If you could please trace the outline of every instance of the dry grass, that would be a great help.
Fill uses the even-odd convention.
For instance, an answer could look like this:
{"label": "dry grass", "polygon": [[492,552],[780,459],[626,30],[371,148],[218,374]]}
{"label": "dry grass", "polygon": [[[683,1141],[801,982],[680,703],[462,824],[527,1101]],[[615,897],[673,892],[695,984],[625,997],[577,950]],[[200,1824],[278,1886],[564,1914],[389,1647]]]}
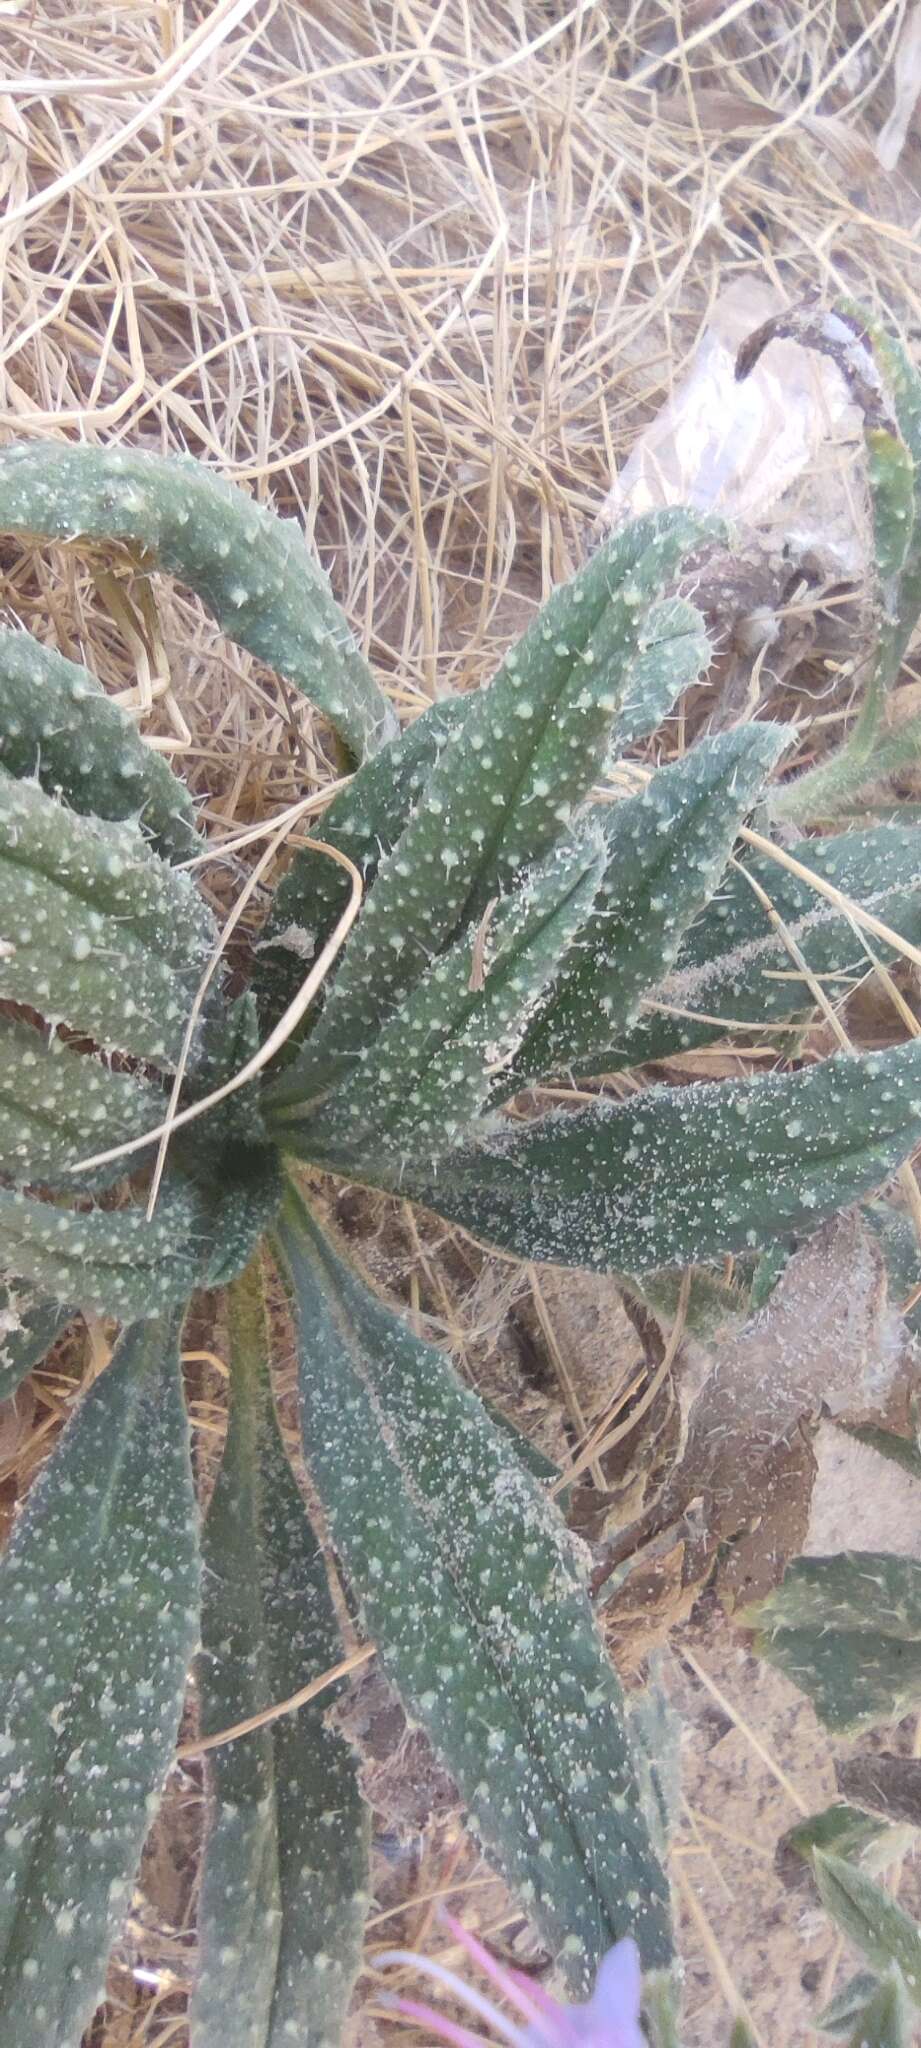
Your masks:
{"label": "dry grass", "polygon": [[[2,10],[0,428],[10,439],[60,432],[86,440],[189,450],[304,521],[373,664],[405,716],[442,691],[477,685],[550,585],[578,562],[613,475],[688,363],[717,293],[735,279],[767,280],[788,295],[848,287],[921,332],[921,144],[910,137],[892,173],[878,169],[873,146],[891,112],[908,0],[578,0],[316,0],[17,0]],[[310,710],[215,633],[192,601],[85,551],[30,556],[5,548],[6,605],[67,652],[80,652],[182,764],[218,831],[241,827],[325,786],[334,771]],[[188,1863],[169,1843],[194,1843],[200,1799],[193,1766],[178,1784],[148,1872],[150,1905],[138,1907],[99,2048],[182,2048],[191,1953]],[[499,1892],[448,1830],[387,1872],[370,1942],[428,1940],[437,1895],[463,1896],[492,1931],[506,1916]],[[25,1483],[80,1383],[100,1367],[103,1338],[42,1372],[3,1440],[5,1504]],[[528,1281],[477,1276],[472,1336],[440,1271],[438,1247],[405,1241],[408,1305],[427,1308],[471,1359]],[[216,1428],[213,1383],[194,1411],[203,1432]],[[361,2041],[398,2038],[365,2010]]]}

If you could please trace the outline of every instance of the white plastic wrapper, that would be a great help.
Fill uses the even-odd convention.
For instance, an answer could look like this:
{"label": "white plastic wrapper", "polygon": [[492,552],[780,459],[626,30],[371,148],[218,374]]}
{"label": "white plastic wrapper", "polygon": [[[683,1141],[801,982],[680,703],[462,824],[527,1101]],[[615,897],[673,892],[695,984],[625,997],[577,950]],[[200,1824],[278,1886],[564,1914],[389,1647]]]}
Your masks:
{"label": "white plastic wrapper", "polygon": [[600,521],[604,529],[659,506],[681,503],[712,511],[757,535],[763,543],[812,557],[834,575],[858,577],[865,563],[868,537],[859,475],[860,419],[835,364],[790,340],[773,341],[745,380],[735,380],[735,358],[741,342],[784,304],[779,294],[757,279],[744,279],[729,287],[718,301],[690,368],[656,418],[642,434],[603,504]]}

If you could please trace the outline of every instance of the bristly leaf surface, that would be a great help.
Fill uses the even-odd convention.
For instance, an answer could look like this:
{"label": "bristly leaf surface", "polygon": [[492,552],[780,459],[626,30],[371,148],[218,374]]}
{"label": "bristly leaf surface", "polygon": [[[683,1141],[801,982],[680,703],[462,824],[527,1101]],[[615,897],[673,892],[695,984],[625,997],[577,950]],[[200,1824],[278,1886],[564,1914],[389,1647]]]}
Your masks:
{"label": "bristly leaf surface", "polygon": [[0,2034],[17,2048],[77,2048],[102,1990],[108,1952],[127,1910],[142,1846],[172,1757],[189,1662],[198,1634],[197,1512],[189,1462],[188,1429],[179,1381],[177,1323],[150,1321],[129,1328],[29,1493],[0,1574],[0,1744],[4,1766],[0,1806],[5,1854],[0,1914]]}
{"label": "bristly leaf surface", "polygon": [[279,1246],[300,1322],[300,1391],[305,1454],[339,1551],[385,1665],[413,1714],[422,1720],[468,1803],[472,1824],[559,1960],[573,1990],[585,1993],[605,1949],[618,1934],[634,1932],[647,1965],[667,1963],[671,1952],[667,1884],[648,1833],[620,1689],[596,1627],[571,1539],[536,1482],[443,1357],[385,1309],[335,1253],[293,1190],[279,1220]]}
{"label": "bristly leaf surface", "polygon": [[[315,1701],[209,1753],[212,1805],[198,1918],[199,1974],[190,2014],[192,2048],[285,2048],[307,2025],[314,2048],[339,2048],[368,1900],[368,1815],[357,1789],[355,1761],[343,1740],[323,1724],[334,1693],[327,1691]],[[202,1735],[207,1737],[281,1702],[338,1661],[342,1652],[323,1558],[280,1441],[267,1374],[268,1333],[258,1265],[236,1282],[229,1296],[231,1407],[224,1457],[203,1531],[203,1647],[199,1679]]]}
{"label": "bristly leaf surface", "polygon": [[[853,921],[803,880],[766,855],[757,855],[727,869],[717,891],[684,936],[674,967],[663,982],[657,974],[646,992],[653,1005],[597,1051],[598,1071],[608,1073],[711,1043],[739,1024],[759,1029],[813,1007],[811,992],[795,971],[787,947],[769,921],[748,876],[754,879],[785,923],[813,975],[822,978],[834,1001],[867,972],[867,958]],[[797,842],[796,859],[806,869],[879,918],[912,944],[921,944],[921,832],[902,823]],[[877,957],[890,964],[896,955],[876,937],[871,942]],[[588,1071],[579,1060],[575,1070]]]}
{"label": "bristly leaf surface", "polygon": [[906,1911],[868,1875],[844,1859],[816,1849],[812,1864],[822,1902],[835,1922],[875,1968],[888,1971],[893,1965],[899,1970],[912,2003],[921,2008],[921,1929]]}
{"label": "bristly leaf surface", "polygon": [[631,1024],[640,1000],[672,964],[686,928],[706,903],[724,870],[741,822],[757,800],[766,777],[788,740],[783,727],[751,725],[700,743],[685,756],[656,773],[640,796],[593,812],[603,830],[606,856],[604,877],[593,910],[530,1029],[513,1066],[515,1083],[568,1068],[602,1071],[605,1052]]}
{"label": "bristly leaf surface", "polygon": [[539,860],[561,840],[604,763],[612,722],[622,698],[648,606],[677,574],[690,547],[713,529],[711,523],[671,510],[637,521],[607,542],[573,581],[556,590],[442,751],[415,814],[381,868],[317,1028],[272,1093],[279,1104],[305,1099],[349,1069],[399,999],[422,979],[432,955],[508,888],[525,864]]}
{"label": "bristly leaf surface", "polygon": [[[416,806],[447,740],[460,729],[474,699],[452,698],[434,703],[397,738],[367,760],[311,828],[312,836],[345,854],[360,869],[366,894],[375,883],[380,864],[392,850]],[[277,888],[257,944],[252,982],[265,1025],[272,1025],[291,1002],[348,901],[351,887],[348,875],[327,856],[309,847],[298,850]],[[315,1027],[317,1013],[313,1008],[290,1042],[292,1048]]]}
{"label": "bristly leaf surface", "polygon": [[[533,1122],[491,1122],[477,1139],[442,1155],[394,1162],[380,1154],[362,1163],[362,1179],[416,1199],[479,1238],[520,1257],[625,1274],[706,1259],[720,1252],[757,1246],[793,1228],[815,1223],[888,1177],[921,1135],[921,1039],[880,1054],[840,1056],[795,1073],[686,1089],[657,1087],[619,1104],[605,1099],[575,1113],[562,1109]],[[309,1130],[302,1143],[309,1158]]]}
{"label": "bristly leaf surface", "polygon": [[0,458],[0,531],[69,540],[77,536],[118,540],[143,549],[160,566],[190,586],[233,639],[286,676],[323,712],[359,760],[395,730],[393,714],[354,641],[322,571],[294,522],[283,520],[193,458],[167,457],[127,450],[30,442],[4,449]]}
{"label": "bristly leaf surface", "polygon": [[0,1280],[0,1401],[10,1398],[20,1383],[40,1362],[75,1312],[67,1306],[44,1298],[29,1285],[15,1278]]}
{"label": "bristly leaf surface", "polygon": [[35,777],[47,794],[60,794],[75,811],[110,820],[138,820],[154,848],[166,858],[181,861],[201,851],[193,801],[186,786],[174,775],[163,755],[145,742],[129,714],[107,697],[95,675],[22,631],[0,630],[0,765],[17,778]]}
{"label": "bristly leaf surface", "polygon": [[[489,908],[474,939],[467,934],[448,948],[384,1026],[366,1061],[309,1123],[310,1141],[335,1163],[360,1162],[365,1148],[383,1142],[399,1151],[423,1146],[436,1152],[456,1140],[484,1106],[497,1070],[507,1073],[540,996],[589,916],[603,874],[605,850],[599,833],[589,828],[530,869],[520,889]],[[299,1118],[293,1112],[279,1117],[279,1137]]]}
{"label": "bristly leaf surface", "polygon": [[747,1617],[758,1630],[757,1652],[784,1672],[811,1699],[823,1721],[838,1734],[897,1721],[921,1703],[921,1562],[888,1553],[847,1552],[835,1556],[797,1559],[788,1569],[781,1585]]}

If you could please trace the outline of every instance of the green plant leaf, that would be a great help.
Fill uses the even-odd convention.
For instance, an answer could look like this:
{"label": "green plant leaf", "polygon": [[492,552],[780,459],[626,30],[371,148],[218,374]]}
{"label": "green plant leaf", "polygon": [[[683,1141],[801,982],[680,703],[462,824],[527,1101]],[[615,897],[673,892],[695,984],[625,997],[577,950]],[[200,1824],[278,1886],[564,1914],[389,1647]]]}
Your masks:
{"label": "green plant leaf", "polygon": [[5,1767],[1,1809],[6,1874],[0,1893],[0,2015],[4,2038],[23,2048],[77,2048],[103,1987],[108,1952],[126,1912],[143,1842],[171,1760],[198,1623],[197,1518],[179,1373],[178,1320],[137,1324],[124,1332],[110,1366],[92,1387],[26,1499],[0,1577],[0,1732]]}
{"label": "green plant leaf", "polygon": [[380,1155],[363,1163],[361,1177],[372,1184],[395,1189],[515,1256],[605,1271],[636,1273],[665,1264],[684,1264],[766,1241],[793,1228],[816,1223],[888,1176],[921,1136],[921,1039],[879,1054],[837,1057],[797,1073],[690,1089],[651,1089],[621,1104],[606,1100],[573,1114],[563,1109],[534,1122],[486,1126],[482,1138],[443,1156],[436,1164],[408,1160],[396,1170]]}
{"label": "green plant leaf", "polygon": [[143,741],[132,718],[107,696],[95,676],[24,632],[0,628],[0,765],[16,778],[35,777],[47,794],[61,795],[74,810],[108,820],[138,820],[154,849],[168,859],[182,861],[202,850],[192,798],[160,753]]}
{"label": "green plant leaf", "polygon": [[32,442],[4,449],[0,455],[0,531],[67,541],[77,537],[124,542],[191,587],[231,638],[284,675],[320,709],[358,759],[393,734],[395,719],[356,645],[322,571],[294,521],[284,521],[194,459],[62,444]]}
{"label": "green plant leaf", "polygon": [[616,719],[610,750],[611,759],[616,759],[628,747],[652,733],[666,717],[684,690],[696,683],[709,666],[713,651],[702,614],[683,598],[669,598],[649,608],[642,628],[637,652],[631,664],[623,701]]}
{"label": "green plant leaf", "polygon": [[573,581],[557,589],[503,664],[489,689],[477,695],[459,731],[449,739],[429,777],[423,799],[379,873],[317,1027],[299,1057],[274,1087],[277,1104],[307,1099],[351,1068],[396,1003],[423,977],[433,954],[509,889],[523,867],[540,859],[567,835],[574,815],[604,764],[611,726],[626,687],[649,605],[677,574],[690,547],[714,528],[690,514],[668,510],[635,522],[608,540]]}
{"label": "green plant leaf", "polygon": [[[484,924],[481,959],[467,934],[448,949],[384,1025],[365,1063],[307,1124],[310,1146],[337,1165],[360,1160],[367,1145],[383,1142],[400,1152],[421,1146],[437,1151],[457,1140],[483,1106],[497,1069],[508,1071],[536,1002],[588,916],[602,876],[605,852],[599,834],[589,829],[530,869],[521,887],[499,903]],[[277,1129],[282,1142],[292,1124],[301,1124],[297,1111],[280,1112]]]}
{"label": "green plant leaf", "polygon": [[768,1595],[758,1610],[762,1627],[818,1627],[875,1632],[881,1628],[903,1641],[913,1640],[917,1621],[921,1623],[921,1561],[885,1552],[846,1551],[825,1557],[800,1557],[789,1566],[781,1585]]}
{"label": "green plant leaf", "polygon": [[16,1190],[0,1189],[0,1264],[47,1294],[127,1319],[161,1311],[188,1298],[202,1277],[204,1245],[199,1241],[208,1213],[190,1190],[170,1188],[163,1194],[154,1217],[148,1222],[141,1206],[112,1211],[95,1208],[78,1211],[52,1205]]}
{"label": "green plant leaf", "polygon": [[[808,885],[766,856],[756,856],[726,871],[717,893],[686,932],[672,972],[663,983],[656,973],[645,992],[664,1009],[649,1008],[616,1036],[611,1032],[595,1056],[603,1073],[668,1057],[731,1035],[734,1023],[769,1031],[771,1023],[811,1009],[813,1000],[745,875],[750,875],[766,893],[797,943],[812,973],[824,979],[833,997],[864,975],[868,962],[852,922]],[[797,843],[796,856],[799,862],[887,923],[912,944],[921,944],[921,832],[901,824]],[[893,951],[874,937],[873,950],[885,963],[894,960]],[[587,1072],[584,1062],[576,1062],[576,1071]]]}
{"label": "green plant leaf", "polygon": [[0,996],[95,1037],[99,1043],[167,1067],[176,1063],[194,993],[217,937],[214,921],[189,877],[166,865],[148,847],[137,825],[82,818],[47,796],[35,783],[18,781],[0,770]]}
{"label": "green plant leaf", "polygon": [[835,1922],[875,1968],[887,1971],[893,1964],[900,1970],[912,2003],[921,2007],[921,1929],[896,1901],[870,1877],[843,1859],[816,1849],[813,1858],[816,1881],[823,1904]]}
{"label": "green plant leaf", "polygon": [[[166,1100],[156,1088],[138,1076],[114,1072],[100,1060],[74,1051],[60,1037],[49,1038],[31,1025],[0,1017],[0,1171],[18,1184],[38,1183],[75,1190],[70,1168],[89,1151],[103,1150],[139,1135],[161,1122]],[[115,1163],[81,1179],[81,1187],[99,1187],[118,1177],[124,1166]],[[131,1163],[142,1162],[146,1154],[140,1153]]]}
{"label": "green plant leaf", "polygon": [[531,1026],[514,1064],[515,1086],[566,1067],[603,1072],[604,1052],[632,1022],[641,997],[673,962],[684,931],[709,898],[726,865],[737,831],[789,737],[784,727],[750,725],[704,741],[679,760],[657,772],[642,795],[595,812],[604,834],[607,855],[604,878],[595,906],[544,1005]]}
{"label": "green plant leaf", "polygon": [[910,2005],[901,1972],[894,1968],[872,1994],[856,2024],[850,2040],[850,2048],[910,2048],[917,2037]]}
{"label": "green plant leaf", "polygon": [[0,1188],[0,1270],[17,1274],[44,1294],[126,1319],[158,1313],[188,1298],[196,1287],[222,1285],[244,1267],[278,1206],[281,1189],[276,1155],[265,1148],[251,1152],[226,1153],[221,1178],[204,1191],[188,1181],[171,1175],[163,1190],[153,1217],[148,1220],[143,1207],[67,1209],[16,1190]]}
{"label": "green plant leaf", "polygon": [[889,1431],[870,1425],[859,1425],[844,1423],[839,1425],[859,1441],[898,1464],[914,1478],[921,1479],[921,1448],[917,1441],[912,1441]]}
{"label": "green plant leaf", "polygon": [[9,1399],[22,1381],[40,1361],[74,1314],[73,1309],[37,1294],[29,1285],[15,1278],[0,1281],[0,1400]]}
{"label": "green plant leaf", "polygon": [[279,1155],[272,1146],[244,1142],[224,1147],[219,1168],[206,1169],[196,1194],[202,1213],[198,1228],[201,1283],[211,1288],[228,1284],[246,1266],[280,1206],[284,1184]]}
{"label": "green plant leaf", "polygon": [[791,1257],[791,1245],[781,1240],[771,1245],[759,1255],[753,1274],[748,1306],[750,1314],[754,1314],[767,1304]]}
{"label": "green plant leaf", "polygon": [[680,1716],[672,1706],[664,1686],[659,1680],[654,1669],[645,1687],[628,1695],[628,1722],[644,1808],[654,1846],[663,1863],[667,1863],[671,1843],[679,1823],[681,1811],[681,1742],[683,1726]]}
{"label": "green plant leaf", "polygon": [[[692,1266],[686,1310],[686,1328],[705,1341],[741,1322],[750,1312],[750,1298],[747,1277],[748,1259],[735,1260],[731,1282],[724,1278],[725,1260],[720,1267],[700,1265]],[[649,1310],[660,1323],[671,1324],[676,1318],[686,1267],[674,1266],[654,1269],[641,1274],[631,1273],[618,1276],[624,1291]]]}
{"label": "green plant leaf", "polygon": [[787,1890],[811,1890],[813,1851],[818,1848],[858,1861],[867,1860],[867,1867],[881,1871],[898,1856],[905,1854],[911,1843],[908,1830],[888,1828],[885,1821],[848,1804],[837,1803],[800,1821],[782,1836],[775,1852],[775,1868]]}
{"label": "green plant leaf", "polygon": [[473,1825],[554,1952],[573,1990],[585,1992],[604,1950],[619,1933],[634,1932],[647,1967],[667,1962],[671,1952],[667,1884],[649,1838],[620,1689],[594,1622],[580,1566],[564,1525],[528,1471],[441,1354],[412,1335],[338,1258],[293,1190],[283,1208],[279,1228],[280,1255],[295,1299],[300,1329],[300,1387],[305,1453],[340,1553],[388,1673],[442,1755],[468,1805]]}
{"label": "green plant leaf", "polygon": [[[367,1821],[350,1749],[323,1721],[334,1694],[327,1690],[316,1701],[210,1753],[208,1763],[213,1812],[207,1840],[198,1920],[199,1972],[190,2014],[191,2048],[282,2048],[309,2023],[310,2039],[337,2048],[358,1963],[369,1890]],[[231,1409],[225,1453],[203,1531],[203,1645],[199,1681],[202,1735],[207,1737],[287,1698],[340,1659],[342,1650],[323,1558],[285,1455],[274,1418],[267,1369],[268,1333],[259,1267],[255,1264],[234,1284],[229,1299]]]}
{"label": "green plant leaf", "polygon": [[847,1733],[897,1720],[921,1702],[921,1563],[886,1553],[846,1552],[835,1556],[797,1559],[788,1569],[781,1585],[743,1618],[758,1631],[755,1649],[811,1698],[821,1718],[834,1732]]}
{"label": "green plant leaf", "polygon": [[915,519],[915,463],[909,450],[900,437],[878,426],[867,432],[868,477],[873,513],[875,560],[877,574],[883,586],[900,577],[912,557]]}
{"label": "green plant leaf", "polygon": [[[255,1078],[176,1133],[170,1152],[193,1178],[198,1178],[206,1188],[221,1182],[228,1154],[251,1152],[254,1157],[266,1146],[266,1131],[261,1112],[260,1079]],[[258,1049],[260,1040],[258,1012],[252,991],[248,989],[231,1001],[216,1003],[205,1020],[198,1043],[195,1073],[189,1086],[183,1093],[198,1102],[238,1074]]]}
{"label": "green plant leaf", "polygon": [[910,2048],[916,2037],[911,2009],[900,1970],[893,1968],[882,1981],[870,1972],[858,1972],[824,2010],[815,2023],[819,2029],[839,2036],[848,2036],[849,2048]]}
{"label": "green plant leaf", "polygon": [[[874,516],[878,552],[883,528],[882,574],[891,555],[898,581],[895,603],[889,605],[896,618],[896,635],[889,656],[894,672],[921,612],[921,392],[921,377],[908,351],[860,306],[848,309],[870,341],[894,411],[895,423],[912,471],[914,521],[909,521],[904,501],[905,485],[883,458],[882,491],[878,475],[879,465],[870,449],[869,479],[874,501]],[[908,527],[900,562],[898,533]],[[887,526],[893,533],[888,547],[885,535]],[[907,515],[901,521],[897,514],[904,509]]]}
{"label": "green plant leaf", "polygon": [[823,2010],[815,2022],[818,2029],[838,2035],[849,2035],[863,2013],[870,1999],[878,1988],[880,1979],[872,1972],[861,1971],[854,1974]]}
{"label": "green plant leaf", "polygon": [[[474,698],[449,698],[433,704],[409,725],[403,734],[366,761],[311,828],[312,835],[345,854],[361,871],[366,893],[373,887],[381,861],[390,853],[414,810],[447,740],[460,729]],[[297,852],[274,895],[272,906],[257,944],[252,983],[265,1024],[271,1026],[290,1003],[349,900],[351,882],[342,869],[321,853],[305,848]],[[294,1045],[313,1028],[318,1012],[311,1011],[290,1043]]]}

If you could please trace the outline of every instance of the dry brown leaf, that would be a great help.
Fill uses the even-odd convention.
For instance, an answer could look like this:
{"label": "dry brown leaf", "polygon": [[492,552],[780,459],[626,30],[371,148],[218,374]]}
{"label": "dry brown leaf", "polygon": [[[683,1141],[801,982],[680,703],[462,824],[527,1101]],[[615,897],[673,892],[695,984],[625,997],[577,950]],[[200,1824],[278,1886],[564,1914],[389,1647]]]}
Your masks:
{"label": "dry brown leaf", "polygon": [[850,1804],[884,1816],[887,1820],[921,1829],[921,1759],[882,1752],[835,1759],[835,1771],[838,1793]]}
{"label": "dry brown leaf", "polygon": [[761,1467],[773,1448],[787,1438],[800,1420],[826,1406],[834,1412],[859,1409],[884,1396],[901,1360],[900,1320],[888,1309],[886,1271],[877,1243],[859,1216],[853,1213],[828,1222],[791,1259],[766,1305],[717,1352],[713,1369],[690,1413],[684,1459],[668,1490],[680,1479],[685,1498],[702,1491],[710,1498],[712,1526],[724,1536],[731,1535],[759,1505]]}
{"label": "dry brown leaf", "polygon": [[728,1612],[766,1596],[782,1579],[788,1560],[800,1552],[805,1539],[815,1474],[815,1461],[809,1434],[798,1426],[790,1437],[777,1444],[758,1462],[755,1474],[759,1497],[757,1506],[752,1509],[747,1482],[743,1476],[744,1496],[733,1504],[728,1520],[735,1519],[740,1507],[747,1504],[752,1516],[750,1524],[734,1541],[719,1566],[716,1589]]}
{"label": "dry brown leaf", "polygon": [[888,1303],[886,1269],[878,1246],[859,1214],[849,1213],[824,1225],[790,1260],[765,1307],[714,1353],[713,1365],[690,1408],[684,1452],[661,1495],[642,1522],[611,1547],[615,1564],[679,1518],[689,1502],[701,1496],[709,1546],[735,1538],[762,1514],[772,1485],[780,1484],[777,1448],[791,1443],[799,1422],[825,1409],[857,1415],[883,1403],[904,1359],[904,1325]]}
{"label": "dry brown leaf", "polygon": [[657,1556],[646,1553],[636,1569],[631,1571],[610,1602],[605,1605],[603,1616],[605,1635],[619,1669],[626,1675],[636,1672],[650,1655],[664,1643],[676,1625],[689,1617],[700,1592],[698,1577],[692,1573],[688,1578],[689,1550],[686,1541],[680,1537]]}
{"label": "dry brown leaf", "polygon": [[0,1403],[0,1471],[15,1459],[27,1438],[33,1423],[37,1404],[30,1384],[26,1380],[10,1398]]}
{"label": "dry brown leaf", "polygon": [[[546,1266],[535,1267],[544,1314],[544,1327],[537,1320],[535,1330],[561,1362],[566,1384],[563,1390],[575,1404],[585,1423],[592,1424],[607,1408],[613,1396],[635,1376],[641,1356],[638,1338],[626,1311],[618,1284],[608,1276],[577,1272]],[[552,1326],[553,1339],[548,1339],[547,1322]]]}
{"label": "dry brown leaf", "polygon": [[417,1835],[431,1821],[459,1812],[462,1803],[453,1780],[437,1760],[426,1734],[409,1723],[398,1697],[382,1673],[376,1669],[362,1676],[347,1694],[327,1711],[326,1721],[348,1740],[358,1758],[358,1777],[363,1796],[382,1821],[400,1835]]}
{"label": "dry brown leaf", "polygon": [[[724,139],[747,136],[779,127],[787,120],[789,109],[772,106],[729,89],[705,88],[695,90],[692,108],[686,98],[679,95],[666,97],[658,102],[658,111],[663,118],[683,126],[698,126],[704,134]],[[878,170],[879,143],[876,152],[842,117],[812,114],[803,117],[801,130],[832,153],[846,177],[856,182],[871,179]]]}

